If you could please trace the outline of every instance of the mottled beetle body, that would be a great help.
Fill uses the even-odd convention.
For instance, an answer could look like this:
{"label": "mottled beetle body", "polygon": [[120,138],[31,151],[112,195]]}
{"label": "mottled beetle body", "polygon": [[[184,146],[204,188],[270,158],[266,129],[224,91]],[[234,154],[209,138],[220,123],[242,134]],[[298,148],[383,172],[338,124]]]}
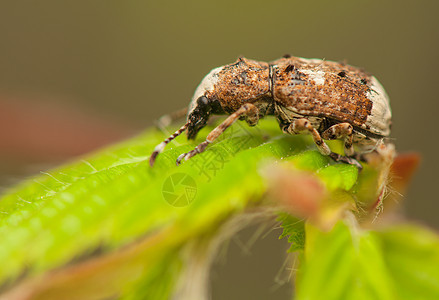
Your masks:
{"label": "mottled beetle body", "polygon": [[[205,141],[189,152],[179,156],[177,163],[204,151],[208,144],[212,142],[237,119],[244,119],[251,126],[256,125],[259,119],[267,115],[275,115],[281,128],[286,133],[293,134],[310,133],[320,152],[331,157],[335,160],[359,165],[355,158],[361,158],[361,153],[372,150],[377,144],[390,134],[391,114],[388,96],[376,78],[362,70],[346,64],[316,59],[307,59],[295,57],[285,57],[269,63],[240,58],[237,62],[214,69],[206,75],[196,90],[188,109],[187,123],[167,139],[156,147],[150,159],[152,166],[156,157],[170,141],[187,129],[188,139],[193,139],[200,129],[204,127],[212,114],[226,114],[230,116],[208,135]],[[345,157],[332,152],[323,140],[345,139]],[[357,155],[354,150],[354,143],[357,147]]]}

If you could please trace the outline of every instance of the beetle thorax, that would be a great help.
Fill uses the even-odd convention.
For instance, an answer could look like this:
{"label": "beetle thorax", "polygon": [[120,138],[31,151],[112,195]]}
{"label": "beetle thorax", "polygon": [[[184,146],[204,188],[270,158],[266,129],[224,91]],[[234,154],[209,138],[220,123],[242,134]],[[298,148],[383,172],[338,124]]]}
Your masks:
{"label": "beetle thorax", "polygon": [[188,115],[192,114],[191,113],[195,108],[197,104],[197,100],[201,97],[206,95],[209,92],[213,91],[215,87],[215,85],[218,81],[218,74],[223,68],[224,67],[219,67],[210,71],[203,79],[196,89],[188,108]]}

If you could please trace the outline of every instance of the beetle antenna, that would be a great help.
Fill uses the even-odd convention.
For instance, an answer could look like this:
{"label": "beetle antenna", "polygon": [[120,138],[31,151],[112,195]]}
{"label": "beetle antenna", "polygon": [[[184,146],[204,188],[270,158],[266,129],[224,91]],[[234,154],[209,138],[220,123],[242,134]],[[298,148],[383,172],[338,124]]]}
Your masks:
{"label": "beetle antenna", "polygon": [[156,126],[161,130],[165,132],[165,128],[171,125],[173,122],[178,120],[186,116],[187,114],[188,108],[184,108],[177,111],[172,112],[172,113],[161,116],[156,122]]}
{"label": "beetle antenna", "polygon": [[183,126],[170,136],[158,145],[155,148],[149,159],[150,164],[151,168],[153,166],[157,156],[163,151],[166,145],[180,135],[181,135],[182,132],[185,131],[189,124],[189,122],[183,125]]}

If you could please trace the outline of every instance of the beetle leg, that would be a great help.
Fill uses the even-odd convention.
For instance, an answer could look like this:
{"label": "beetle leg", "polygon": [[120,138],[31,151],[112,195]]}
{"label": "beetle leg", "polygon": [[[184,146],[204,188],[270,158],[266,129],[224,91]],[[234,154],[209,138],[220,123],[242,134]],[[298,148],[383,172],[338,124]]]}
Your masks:
{"label": "beetle leg", "polygon": [[305,118],[295,119],[287,126],[284,129],[287,133],[294,134],[308,133],[312,135],[313,139],[321,154],[330,156],[334,161],[338,161],[357,166],[361,171],[362,167],[361,164],[355,159],[351,157],[343,156],[336,153],[332,152],[325,142],[323,140],[318,131],[311,125],[310,121]]}
{"label": "beetle leg", "polygon": [[354,154],[353,141],[353,128],[351,124],[347,123],[340,123],[334,125],[330,127],[321,134],[322,138],[327,140],[340,139],[344,138],[344,151],[346,156],[353,156]]}
{"label": "beetle leg", "polygon": [[362,170],[363,167],[362,166],[358,161],[358,160],[352,157],[344,156],[341,155],[333,152],[332,151],[329,155],[333,160],[337,162],[339,161],[347,164],[354,165],[360,170]]}
{"label": "beetle leg", "polygon": [[183,159],[187,160],[196,155],[205,151],[206,147],[211,143],[215,141],[221,134],[237,120],[242,116],[245,115],[247,116],[247,123],[256,125],[258,121],[259,117],[259,112],[258,108],[254,105],[249,103],[245,103],[247,104],[242,105],[239,109],[227,117],[227,119],[225,120],[208,134],[205,141],[201,143],[192,150],[186,153],[181,154],[177,159],[177,165],[179,165]]}
{"label": "beetle leg", "polygon": [[327,145],[323,140],[318,131],[312,126],[310,121],[308,119],[304,118],[299,118],[301,119],[293,119],[293,121],[283,130],[287,132],[287,133],[294,134],[308,133],[312,135],[313,140],[321,154],[325,155],[329,155],[331,152],[330,148]]}
{"label": "beetle leg", "polygon": [[259,109],[255,106],[252,104],[248,104],[252,106],[245,114],[246,116],[245,120],[249,126],[255,126],[258,124],[259,118]]}
{"label": "beetle leg", "polygon": [[347,123],[340,123],[334,125],[330,127],[322,133],[322,137],[328,140],[339,139],[344,138],[344,150],[346,157],[333,152],[329,155],[334,161],[338,161],[357,166],[361,171],[362,167],[358,160],[361,160],[362,155],[357,154],[356,156],[353,147],[353,128],[351,124]]}

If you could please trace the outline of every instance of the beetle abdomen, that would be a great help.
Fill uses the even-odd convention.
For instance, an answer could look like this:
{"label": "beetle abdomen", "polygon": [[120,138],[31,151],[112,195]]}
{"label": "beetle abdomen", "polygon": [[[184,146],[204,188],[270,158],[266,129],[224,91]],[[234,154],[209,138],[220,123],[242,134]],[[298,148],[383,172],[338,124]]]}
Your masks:
{"label": "beetle abdomen", "polygon": [[388,98],[379,82],[371,75],[357,68],[345,64],[315,59],[305,59],[294,57],[289,57],[272,62],[273,97],[276,103],[296,113],[307,116],[327,117],[342,122],[346,122],[376,134],[386,136],[390,133],[390,123],[391,113]]}

